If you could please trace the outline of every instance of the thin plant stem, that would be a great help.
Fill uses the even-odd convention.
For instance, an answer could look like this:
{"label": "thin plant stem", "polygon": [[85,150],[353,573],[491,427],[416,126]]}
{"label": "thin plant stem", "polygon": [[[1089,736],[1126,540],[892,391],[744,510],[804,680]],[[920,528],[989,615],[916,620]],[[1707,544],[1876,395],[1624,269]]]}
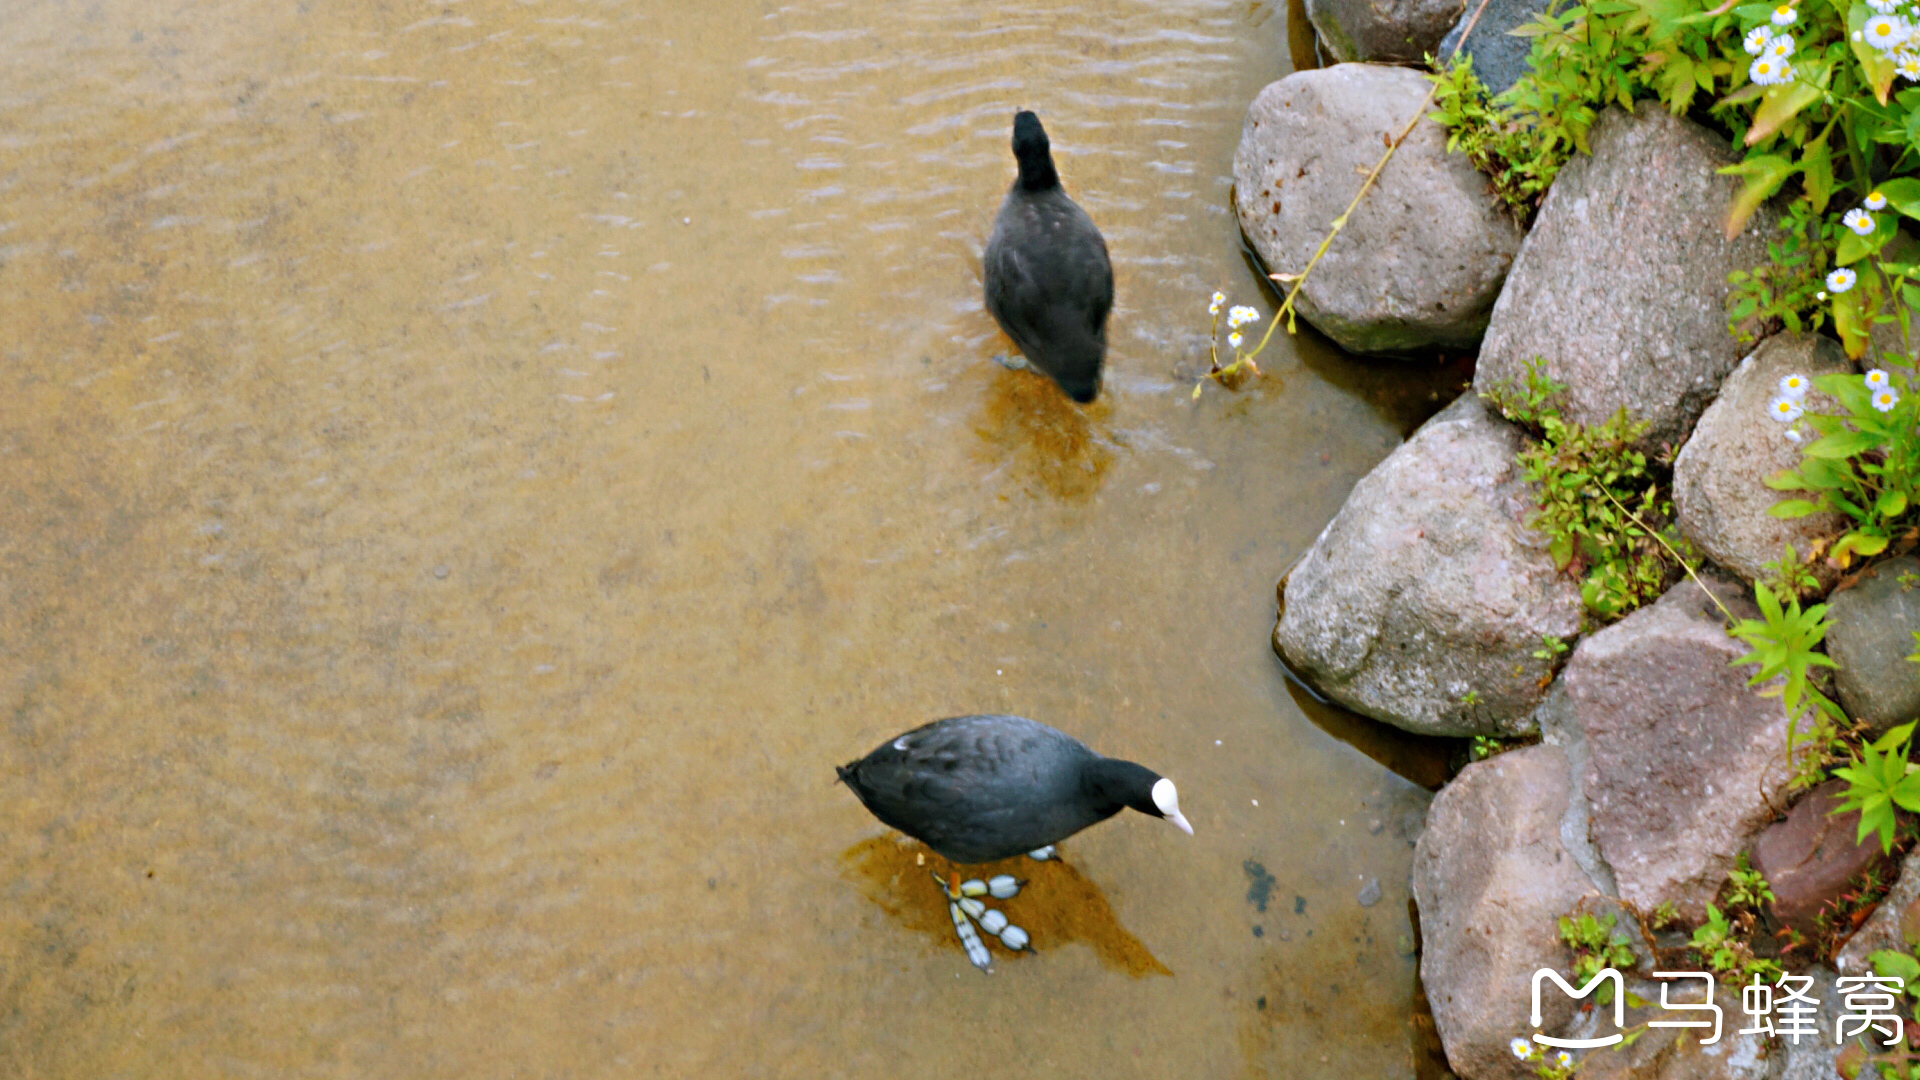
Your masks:
{"label": "thin plant stem", "polygon": [[[1209,372],[1207,377],[1217,379],[1237,371],[1243,361],[1259,371],[1253,360],[1265,350],[1282,317],[1286,317],[1289,334],[1296,333],[1295,311],[1298,294],[1315,267],[1328,250],[1399,147],[1425,116],[1440,86],[1435,82],[1398,136],[1390,141],[1385,152],[1369,173],[1344,212],[1337,217],[1304,269],[1297,275],[1271,274],[1275,281],[1290,282],[1290,288],[1257,346],[1242,355],[1237,349],[1235,362],[1222,370],[1217,364],[1217,345],[1213,346],[1215,370]],[[1459,54],[1487,7],[1489,0],[1479,0],[1447,61],[1452,62]],[[1217,339],[1217,314],[1214,326]]]}
{"label": "thin plant stem", "polygon": [[1722,613],[1725,620],[1730,626],[1738,622],[1718,596],[1708,589],[1685,559],[1654,529],[1649,526],[1615,497],[1606,487],[1600,485],[1599,490],[1618,509],[1663,547]]}

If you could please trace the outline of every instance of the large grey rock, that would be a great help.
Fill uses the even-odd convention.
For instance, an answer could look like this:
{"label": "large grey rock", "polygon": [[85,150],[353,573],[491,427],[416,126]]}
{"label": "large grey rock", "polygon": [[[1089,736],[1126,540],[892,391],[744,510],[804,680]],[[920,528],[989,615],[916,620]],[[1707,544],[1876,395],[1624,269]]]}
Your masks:
{"label": "large grey rock", "polygon": [[[1558,937],[1557,921],[1594,889],[1559,842],[1559,824],[1566,807],[1568,759],[1558,746],[1538,745],[1469,765],[1436,797],[1429,812],[1427,830],[1416,847],[1412,874],[1423,945],[1421,974],[1449,1063],[1460,1076],[1480,1080],[1533,1078],[1532,1067],[1511,1055],[1510,1040],[1532,1034],[1529,992],[1534,971],[1544,967],[1567,972],[1573,957]],[[1574,1014],[1573,1000],[1557,992],[1542,994],[1544,1032],[1562,1031]]]}
{"label": "large grey rock", "polygon": [[[1298,310],[1317,328],[1351,352],[1393,354],[1438,347],[1468,348],[1479,341],[1521,239],[1521,231],[1465,156],[1446,152],[1446,132],[1438,123],[1417,123],[1303,287]],[[1416,71],[1355,63],[1293,74],[1266,87],[1249,107],[1234,165],[1236,204],[1241,226],[1269,270],[1298,274],[1351,202],[1386,146],[1413,119],[1428,94],[1429,83]]]}
{"label": "large grey rock", "polygon": [[1288,661],[1346,707],[1411,731],[1451,735],[1524,731],[1552,673],[1551,662],[1533,657],[1546,634],[1571,639],[1578,632],[1583,611],[1576,583],[1558,571],[1540,536],[1523,524],[1535,498],[1513,460],[1524,437],[1469,393],[1436,416],[1357,484],[1343,507],[1288,576],[1274,641]]}
{"label": "large grey rock", "polygon": [[[1612,870],[1620,898],[1649,913],[1668,900],[1675,903],[1683,920],[1698,923],[1732,866],[1734,853],[1773,818],[1773,806],[1783,803],[1790,775],[1786,755],[1788,724],[1779,699],[1760,696],[1778,682],[1747,687],[1748,669],[1731,665],[1748,647],[1727,635],[1720,613],[1691,580],[1684,580],[1653,604],[1580,642],[1562,675],[1572,715],[1585,734],[1588,758],[1583,783],[1594,844]],[[1743,589],[1720,579],[1714,589],[1737,617],[1758,617]]]}
{"label": "large grey rock", "polygon": [[[1788,542],[1803,560],[1813,549],[1816,538],[1836,536],[1845,526],[1839,514],[1827,513],[1789,520],[1772,516],[1768,509],[1784,499],[1804,496],[1769,489],[1763,481],[1777,472],[1796,467],[1802,458],[1801,445],[1788,439],[1785,426],[1768,418],[1768,405],[1778,394],[1780,377],[1793,372],[1811,377],[1853,370],[1839,344],[1818,335],[1784,333],[1767,339],[1728,376],[1674,463],[1674,497],[1680,531],[1717,563],[1751,581],[1763,577],[1765,564],[1780,559]],[[1808,408],[1831,413],[1839,411],[1839,404],[1823,393],[1809,392]],[[1836,573],[1821,559],[1813,566],[1830,584]]]}
{"label": "large grey rock", "polygon": [[1829,616],[1832,622],[1826,641],[1828,654],[1839,666],[1834,678],[1840,699],[1851,717],[1865,722],[1878,732],[1920,716],[1920,666],[1905,658],[1920,649],[1913,634],[1920,629],[1920,559],[1905,555],[1873,566],[1854,586],[1831,594]]}
{"label": "large grey rock", "polygon": [[1464,0],[1306,0],[1306,11],[1327,52],[1340,62],[1421,61],[1460,18]]}
{"label": "large grey rock", "polygon": [[1680,443],[1744,351],[1727,330],[1725,309],[1730,271],[1751,269],[1767,260],[1762,233],[1776,218],[1764,208],[1734,242],[1724,239],[1723,226],[1738,180],[1715,171],[1739,160],[1722,137],[1651,104],[1630,115],[1610,107],[1591,130],[1592,158],[1577,157],[1560,171],[1493,310],[1473,385],[1481,392],[1524,385],[1525,364],[1542,357],[1547,375],[1568,386],[1559,404],[1567,420],[1601,424],[1623,407],[1636,419],[1650,420],[1647,447]]}
{"label": "large grey rock", "polygon": [[[1529,58],[1532,38],[1512,36],[1511,31],[1546,11],[1549,0],[1491,0],[1473,28],[1460,55],[1472,59],[1476,74],[1491,96],[1508,90],[1530,68]],[[1479,0],[1474,0],[1440,42],[1436,55],[1443,61],[1453,56]]]}

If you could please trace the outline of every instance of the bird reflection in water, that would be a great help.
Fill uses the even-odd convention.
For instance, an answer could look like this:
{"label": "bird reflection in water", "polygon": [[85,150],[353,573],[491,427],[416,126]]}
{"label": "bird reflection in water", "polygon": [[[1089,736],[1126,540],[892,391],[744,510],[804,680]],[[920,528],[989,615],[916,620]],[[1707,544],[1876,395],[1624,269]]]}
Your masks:
{"label": "bird reflection in water", "polygon": [[[1007,873],[1026,881],[1017,897],[1000,903],[1007,914],[1030,932],[1035,949],[1046,952],[1075,941],[1092,947],[1104,966],[1137,977],[1174,974],[1137,938],[1121,926],[1104,894],[1072,864],[1058,859],[1043,861],[1017,857],[958,868],[962,878],[989,879]],[[950,880],[956,867],[919,842],[894,834],[873,837],[848,849],[841,857],[847,874],[865,896],[901,925],[931,937],[942,947],[963,951],[942,892],[928,887],[929,870]],[[994,946],[995,961],[1024,960],[1031,954],[1009,952]]]}

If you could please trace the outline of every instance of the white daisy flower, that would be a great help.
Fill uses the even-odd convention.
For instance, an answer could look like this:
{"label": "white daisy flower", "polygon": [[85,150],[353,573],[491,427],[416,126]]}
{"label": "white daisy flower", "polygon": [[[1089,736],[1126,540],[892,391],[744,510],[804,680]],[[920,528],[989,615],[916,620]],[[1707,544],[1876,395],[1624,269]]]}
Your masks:
{"label": "white daisy flower", "polygon": [[1875,368],[1868,371],[1865,377],[1865,385],[1876,390],[1889,388],[1890,382],[1888,373],[1882,369]]}
{"label": "white daisy flower", "polygon": [[1885,208],[1887,201],[1885,195],[1878,190],[1874,190],[1864,199],[1864,205],[1868,210],[1877,211]]}
{"label": "white daisy flower", "polygon": [[1804,413],[1804,409],[1800,402],[1790,397],[1781,396],[1774,399],[1769,406],[1769,415],[1777,421],[1784,423],[1790,423],[1800,418]]}
{"label": "white daisy flower", "polygon": [[1571,1054],[1564,1050],[1561,1050],[1555,1056],[1555,1062],[1559,1067],[1564,1068],[1571,1066],[1574,1060]]}
{"label": "white daisy flower", "polygon": [[1782,395],[1796,401],[1803,399],[1810,387],[1810,381],[1806,376],[1796,373],[1791,373],[1781,378],[1778,385]]}
{"label": "white daisy flower", "polygon": [[1791,441],[1797,443],[1802,442],[1802,437],[1799,431],[1794,428],[1788,428],[1784,434]]}
{"label": "white daisy flower", "polygon": [[1771,14],[1770,18],[1773,25],[1782,27],[1789,26],[1795,23],[1797,19],[1797,13],[1792,4],[1782,4],[1775,8]]}
{"label": "white daisy flower", "polygon": [[1868,18],[1861,28],[1867,43],[1884,52],[1893,51],[1905,43],[1908,37],[1908,30],[1902,21],[1893,16],[1877,14]]}
{"label": "white daisy flower", "polygon": [[1531,1046],[1525,1038],[1516,1037],[1509,1042],[1510,1050],[1517,1059],[1526,1060],[1531,1056]]}
{"label": "white daisy flower", "polygon": [[1771,39],[1771,31],[1769,25],[1763,23],[1749,31],[1744,40],[1744,48],[1748,54],[1757,56],[1766,49]]}
{"label": "white daisy flower", "polygon": [[1237,350],[1242,344],[1244,339],[1242,334],[1236,330],[1229,335],[1228,341],[1231,347]]}
{"label": "white daisy flower", "polygon": [[1843,224],[1859,236],[1867,236],[1875,231],[1875,222],[1871,214],[1863,209],[1856,208],[1847,212],[1843,217]]}
{"label": "white daisy flower", "polygon": [[1242,325],[1256,321],[1260,318],[1259,312],[1254,308],[1247,306],[1235,306],[1230,310],[1229,319],[1230,326],[1236,328]]}
{"label": "white daisy flower", "polygon": [[1765,50],[1766,55],[1783,60],[1795,51],[1795,42],[1790,35],[1782,34],[1774,37],[1766,43]]}
{"label": "white daisy flower", "polygon": [[1825,280],[1829,290],[1835,295],[1844,293],[1851,289],[1855,283],[1857,278],[1856,272],[1848,268],[1837,268],[1828,275]]}
{"label": "white daisy flower", "polygon": [[1774,85],[1785,81],[1785,73],[1788,67],[1784,63],[1769,56],[1763,55],[1752,63],[1749,74],[1751,82],[1758,85]]}
{"label": "white daisy flower", "polygon": [[1903,52],[1896,57],[1896,72],[1908,81],[1920,81],[1920,55],[1912,52]]}
{"label": "white daisy flower", "polygon": [[1889,411],[1899,402],[1899,396],[1893,389],[1882,389],[1874,394],[1871,399],[1872,406],[1877,410],[1883,412]]}
{"label": "white daisy flower", "polygon": [[1217,291],[1212,294],[1209,310],[1210,315],[1218,316],[1221,306],[1225,302],[1226,298],[1224,293]]}

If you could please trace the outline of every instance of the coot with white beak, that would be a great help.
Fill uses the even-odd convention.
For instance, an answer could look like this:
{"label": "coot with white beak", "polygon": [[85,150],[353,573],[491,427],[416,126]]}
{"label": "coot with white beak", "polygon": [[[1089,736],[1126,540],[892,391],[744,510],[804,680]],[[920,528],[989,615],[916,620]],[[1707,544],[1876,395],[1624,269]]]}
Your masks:
{"label": "coot with white beak", "polygon": [[1136,763],[1100,756],[1079,741],[1045,724],[1013,715],[973,715],[937,720],[886,742],[864,758],[837,768],[839,777],[879,820],[919,840],[957,864],[988,862],[1044,848],[1129,808],[1167,820],[1191,836],[1193,830],[1180,811],[1173,782]]}

